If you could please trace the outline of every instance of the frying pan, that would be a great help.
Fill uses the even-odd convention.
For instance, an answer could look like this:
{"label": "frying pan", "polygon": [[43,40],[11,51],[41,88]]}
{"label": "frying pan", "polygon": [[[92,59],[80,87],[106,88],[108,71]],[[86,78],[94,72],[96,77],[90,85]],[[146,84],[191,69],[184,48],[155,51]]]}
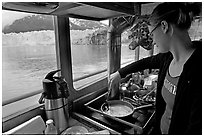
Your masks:
{"label": "frying pan", "polygon": [[119,118],[126,117],[132,115],[134,111],[139,109],[149,107],[154,105],[152,104],[151,104],[140,106],[135,108],[133,105],[128,102],[120,100],[110,100],[112,101],[108,101],[102,104],[101,107],[101,111],[104,113],[113,117],[117,117]]}

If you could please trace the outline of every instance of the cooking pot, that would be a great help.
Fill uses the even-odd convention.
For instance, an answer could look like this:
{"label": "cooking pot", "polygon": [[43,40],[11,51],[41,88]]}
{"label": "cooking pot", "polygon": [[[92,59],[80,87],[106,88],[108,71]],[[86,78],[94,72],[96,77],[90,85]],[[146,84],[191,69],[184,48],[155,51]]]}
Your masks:
{"label": "cooking pot", "polygon": [[134,111],[139,109],[153,106],[153,104],[149,104],[137,107],[135,107],[131,104],[128,102],[120,100],[110,100],[112,101],[108,101],[102,104],[101,109],[102,112],[110,116],[115,117],[121,118],[126,117],[132,115]]}

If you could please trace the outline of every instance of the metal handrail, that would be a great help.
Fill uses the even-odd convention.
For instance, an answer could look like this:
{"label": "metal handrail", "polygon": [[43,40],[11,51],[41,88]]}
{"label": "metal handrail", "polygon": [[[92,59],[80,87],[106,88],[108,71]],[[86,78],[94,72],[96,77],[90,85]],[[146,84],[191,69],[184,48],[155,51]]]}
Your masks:
{"label": "metal handrail", "polygon": [[[9,99],[2,102],[2,106],[3,106],[16,102],[30,97],[34,96],[43,92],[42,88],[41,90],[38,90],[30,93],[24,94],[20,96]],[[88,75],[87,75],[77,78],[74,79],[73,82],[76,82],[81,80],[92,76],[95,75],[102,73],[108,70],[106,69],[102,69],[104,70],[97,71],[92,73]],[[129,61],[124,63],[121,65],[128,63],[133,61]]]}

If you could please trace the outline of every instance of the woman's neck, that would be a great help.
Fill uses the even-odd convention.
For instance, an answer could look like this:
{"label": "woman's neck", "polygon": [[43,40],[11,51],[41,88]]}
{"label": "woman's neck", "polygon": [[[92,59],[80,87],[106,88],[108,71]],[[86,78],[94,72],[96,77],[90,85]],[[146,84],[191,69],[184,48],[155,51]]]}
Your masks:
{"label": "woman's neck", "polygon": [[171,47],[170,51],[173,55],[173,61],[176,63],[185,63],[192,54],[194,50],[193,46],[192,48],[192,43],[190,38],[188,34],[189,33],[182,33],[181,35],[177,34],[176,36],[172,37],[172,42],[170,47]]}

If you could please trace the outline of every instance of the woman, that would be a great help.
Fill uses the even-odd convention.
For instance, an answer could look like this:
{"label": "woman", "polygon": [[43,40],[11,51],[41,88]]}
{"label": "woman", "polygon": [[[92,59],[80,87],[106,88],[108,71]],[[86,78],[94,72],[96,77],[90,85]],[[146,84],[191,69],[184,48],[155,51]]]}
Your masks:
{"label": "woman", "polygon": [[[150,18],[150,23],[149,30],[154,42],[159,49],[160,53],[154,56],[143,59],[133,63],[123,68],[112,74],[110,80],[111,80],[110,87],[115,87],[120,81],[124,77],[129,74],[146,69],[159,69],[158,81],[157,85],[156,104],[156,114],[154,130],[153,134],[202,134],[202,54],[201,41],[197,42],[192,42],[189,36],[188,31],[191,25],[193,11],[190,11],[190,9],[200,9],[198,8],[192,8],[189,6],[194,6],[193,4],[179,3],[162,3],[157,6],[153,11]],[[110,97],[113,97],[115,93],[110,93]]]}

